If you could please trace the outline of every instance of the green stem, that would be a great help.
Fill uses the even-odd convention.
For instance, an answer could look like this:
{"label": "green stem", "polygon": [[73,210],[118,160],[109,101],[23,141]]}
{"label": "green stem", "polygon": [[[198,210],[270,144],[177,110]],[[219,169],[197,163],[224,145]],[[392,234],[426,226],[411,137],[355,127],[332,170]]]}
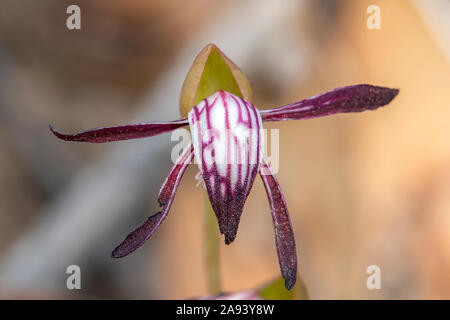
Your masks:
{"label": "green stem", "polygon": [[205,200],[205,208],[204,212],[205,226],[205,254],[207,285],[208,292],[211,294],[217,294],[221,293],[220,265],[219,260],[219,241],[218,234],[219,236],[217,221],[213,210],[209,201],[207,193],[204,194]]}

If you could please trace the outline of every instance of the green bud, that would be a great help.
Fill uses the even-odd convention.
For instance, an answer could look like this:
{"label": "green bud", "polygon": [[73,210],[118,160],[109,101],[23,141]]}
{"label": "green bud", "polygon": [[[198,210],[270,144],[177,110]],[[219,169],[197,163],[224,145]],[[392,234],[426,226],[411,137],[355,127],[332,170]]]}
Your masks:
{"label": "green bud", "polygon": [[186,117],[190,110],[202,100],[210,96],[216,92],[222,90],[229,92],[242,98],[247,101],[252,102],[252,90],[249,82],[242,71],[214,44],[209,44],[202,49],[195,59],[187,75],[182,88],[180,99],[180,113],[182,117]]}

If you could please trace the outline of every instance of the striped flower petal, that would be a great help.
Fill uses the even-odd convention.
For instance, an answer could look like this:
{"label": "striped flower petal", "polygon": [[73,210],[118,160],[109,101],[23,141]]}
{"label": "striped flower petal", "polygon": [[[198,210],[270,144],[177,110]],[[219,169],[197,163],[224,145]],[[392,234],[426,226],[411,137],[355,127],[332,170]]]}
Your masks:
{"label": "striped flower petal", "polygon": [[153,234],[167,215],[172,203],[176,190],[183,175],[188,165],[191,161],[193,157],[192,145],[188,145],[184,150],[170,171],[160,190],[158,198],[158,202],[162,209],[162,210],[146,219],[143,224],[138,227],[128,235],[124,241],[113,251],[111,256],[115,258],[121,258],[131,253],[144,244]]}
{"label": "striped flower petal", "polygon": [[235,238],[243,206],[252,186],[261,161],[264,143],[264,136],[262,132],[262,122],[258,110],[252,105],[239,97],[224,91],[219,91],[201,102],[191,110],[188,116],[195,156],[197,161],[214,211],[218,220],[220,232],[225,235],[225,244],[231,243]]}
{"label": "striped flower petal", "polygon": [[359,112],[367,110],[374,110],[389,103],[395,98],[399,91],[398,89],[394,89],[369,85],[365,84],[349,86],[334,89],[319,95],[297,102],[287,105],[283,107],[260,111],[263,121],[297,120],[302,119],[306,119],[325,116],[338,113]]}

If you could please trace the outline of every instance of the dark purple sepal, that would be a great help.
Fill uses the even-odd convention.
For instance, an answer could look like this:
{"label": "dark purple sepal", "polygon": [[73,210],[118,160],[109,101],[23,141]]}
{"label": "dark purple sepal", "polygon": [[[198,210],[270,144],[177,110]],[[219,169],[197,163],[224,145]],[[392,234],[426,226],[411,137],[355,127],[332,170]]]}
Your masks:
{"label": "dark purple sepal", "polygon": [[168,214],[178,186],[183,174],[193,157],[193,151],[192,146],[188,146],[177,160],[175,164],[170,171],[160,190],[158,198],[158,202],[162,209],[162,210],[146,219],[142,224],[129,234],[121,244],[114,249],[111,256],[115,258],[121,258],[133,252],[145,243],[153,234]]}
{"label": "dark purple sepal", "polygon": [[275,238],[281,273],[285,281],[285,286],[288,291],[295,285],[297,273],[297,258],[295,240],[286,202],[278,182],[265,159],[263,158],[260,169],[260,175],[264,184],[269,201],[271,209],[275,233]]}
{"label": "dark purple sepal", "polygon": [[67,141],[87,142],[94,143],[100,143],[124,140],[149,137],[172,131],[183,126],[188,125],[187,119],[181,119],[176,121],[159,123],[152,123],[106,127],[96,128],[70,135],[62,134],[57,131],[50,125],[50,129],[54,135],[60,139]]}
{"label": "dark purple sepal", "polygon": [[359,112],[370,110],[374,110],[389,103],[395,98],[400,89],[394,89],[383,87],[362,84],[337,88],[319,95],[278,108],[260,111],[263,121],[297,120],[302,119],[307,119],[340,113]]}

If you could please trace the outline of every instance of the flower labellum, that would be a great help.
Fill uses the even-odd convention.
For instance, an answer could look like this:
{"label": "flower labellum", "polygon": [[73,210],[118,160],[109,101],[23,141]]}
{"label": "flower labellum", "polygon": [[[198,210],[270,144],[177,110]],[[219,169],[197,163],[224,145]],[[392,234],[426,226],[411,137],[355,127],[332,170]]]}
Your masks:
{"label": "flower labellum", "polygon": [[201,102],[191,110],[188,116],[195,156],[208,193],[211,204],[218,220],[220,232],[225,235],[225,243],[229,244],[234,240],[245,201],[253,184],[261,162],[264,148],[264,136],[262,132],[262,120],[258,110],[253,105],[234,95],[224,91],[219,91]]}
{"label": "flower labellum", "polygon": [[180,180],[188,165],[195,155],[213,208],[219,224],[220,232],[225,235],[225,243],[229,244],[235,239],[243,207],[258,172],[261,176],[268,196],[274,225],[277,250],[281,272],[288,290],[295,286],[297,270],[297,259],[294,235],[285,200],[279,184],[262,153],[265,138],[261,133],[262,121],[300,120],[340,113],[357,112],[376,109],[390,103],[400,90],[363,84],[338,88],[308,99],[293,103],[283,107],[260,111],[248,101],[231,93],[221,90],[200,102],[188,112],[188,117],[177,121],[98,128],[71,135],[61,134],[51,127],[51,131],[59,138],[66,141],[92,142],[96,143],[149,137],[174,130],[180,127],[189,125],[193,142],[183,152],[174,165],[160,190],[158,200],[162,209],[144,221],[144,223],[128,235],[122,243],[113,251],[112,256],[118,258],[128,255],[146,242],[154,233],[168,213]]}

